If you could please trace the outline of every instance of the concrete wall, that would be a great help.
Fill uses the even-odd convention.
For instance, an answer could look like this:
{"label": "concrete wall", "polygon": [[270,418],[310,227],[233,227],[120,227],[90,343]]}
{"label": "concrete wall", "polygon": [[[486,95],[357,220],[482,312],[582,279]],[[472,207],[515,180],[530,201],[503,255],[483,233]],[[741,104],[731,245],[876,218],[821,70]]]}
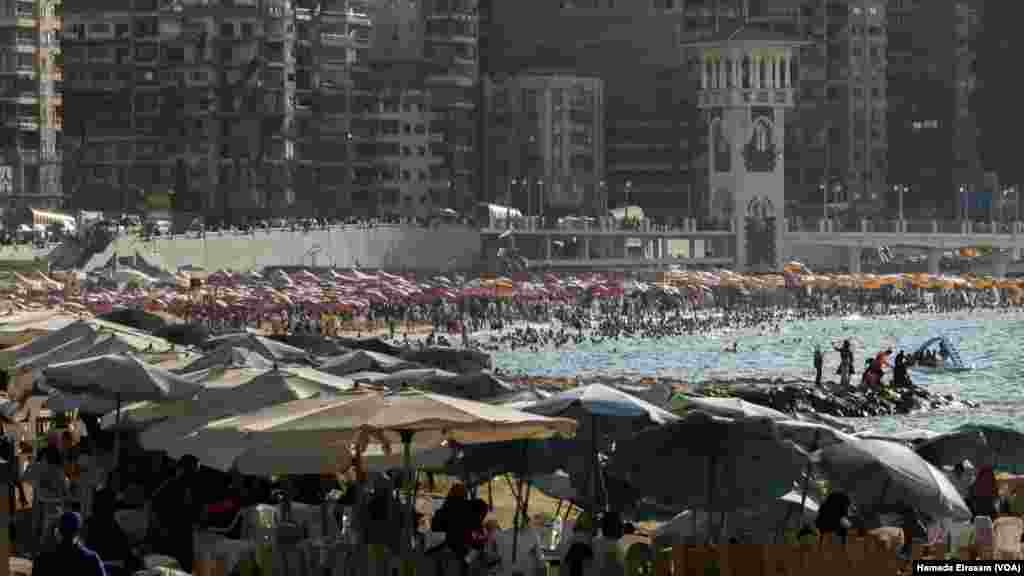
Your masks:
{"label": "concrete wall", "polygon": [[787,253],[789,259],[798,261],[804,264],[814,272],[844,269],[847,263],[846,252],[843,248],[823,245],[796,243],[789,243]]}
{"label": "concrete wall", "polygon": [[325,266],[377,268],[389,270],[412,270],[435,271],[470,268],[476,265],[481,252],[481,239],[478,230],[462,227],[430,229],[400,226],[381,226],[373,228],[351,227],[334,227],[329,230],[292,231],[278,230],[235,235],[210,233],[204,239],[183,236],[145,241],[135,237],[123,237],[118,240],[116,250],[119,255],[126,256],[137,252],[171,270],[187,265],[200,266],[209,271],[220,269],[245,270],[270,266]]}

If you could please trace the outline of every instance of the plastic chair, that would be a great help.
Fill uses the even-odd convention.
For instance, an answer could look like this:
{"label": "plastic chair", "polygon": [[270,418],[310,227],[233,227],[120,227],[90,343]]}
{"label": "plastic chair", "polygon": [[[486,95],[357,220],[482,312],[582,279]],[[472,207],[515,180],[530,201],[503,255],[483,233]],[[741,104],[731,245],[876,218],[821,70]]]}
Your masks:
{"label": "plastic chair", "polygon": [[242,535],[243,539],[249,539],[254,541],[258,544],[271,544],[275,541],[276,535],[275,530],[278,524],[277,510],[272,506],[262,504],[245,509],[243,516]]}
{"label": "plastic chair", "polygon": [[987,516],[977,516],[974,520],[975,545],[979,547],[990,547],[994,545],[994,533],[993,522],[991,518]]}
{"label": "plastic chair", "polygon": [[973,525],[966,523],[952,523],[949,528],[949,538],[950,548],[954,555],[958,555],[961,549],[970,545],[973,534]]}
{"label": "plastic chair", "polygon": [[1017,517],[1001,517],[996,520],[993,525],[994,535],[994,546],[996,559],[1007,559],[1014,560],[1024,558],[1021,551],[1021,537],[1024,532],[1024,520]]}
{"label": "plastic chair", "polygon": [[627,551],[625,560],[626,572],[626,576],[651,576],[654,572],[654,556],[653,551],[649,545],[641,542],[631,544]]}

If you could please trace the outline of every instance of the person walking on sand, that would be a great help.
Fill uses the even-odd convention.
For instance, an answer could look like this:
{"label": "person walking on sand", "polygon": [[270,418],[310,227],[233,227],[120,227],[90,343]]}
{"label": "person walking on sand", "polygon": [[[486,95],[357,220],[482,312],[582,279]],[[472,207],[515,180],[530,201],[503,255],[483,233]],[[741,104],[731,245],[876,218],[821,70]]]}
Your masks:
{"label": "person walking on sand", "polygon": [[823,365],[824,359],[823,353],[821,350],[820,346],[816,346],[813,357],[813,363],[816,375],[815,384],[819,388],[822,384]]}

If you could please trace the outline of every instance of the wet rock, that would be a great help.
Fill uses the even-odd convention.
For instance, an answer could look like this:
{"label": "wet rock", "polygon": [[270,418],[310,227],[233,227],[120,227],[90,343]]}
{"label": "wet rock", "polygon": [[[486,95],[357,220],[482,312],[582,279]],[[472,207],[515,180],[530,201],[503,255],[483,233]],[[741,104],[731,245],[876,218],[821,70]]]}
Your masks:
{"label": "wet rock", "polygon": [[844,387],[835,383],[828,383],[820,387],[807,382],[774,384],[768,384],[763,380],[729,384],[719,382],[708,384],[696,390],[699,395],[734,396],[749,402],[789,413],[806,412],[837,417],[860,417],[907,414],[925,409],[938,410],[962,404],[954,395],[933,395],[926,389],[915,386],[899,390],[888,387],[878,390],[870,390],[857,386]]}

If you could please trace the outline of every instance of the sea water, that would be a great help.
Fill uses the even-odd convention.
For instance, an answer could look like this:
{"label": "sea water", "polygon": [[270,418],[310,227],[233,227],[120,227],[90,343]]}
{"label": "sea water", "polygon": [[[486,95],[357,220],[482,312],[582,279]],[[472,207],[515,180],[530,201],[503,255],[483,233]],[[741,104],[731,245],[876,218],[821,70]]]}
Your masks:
{"label": "sea water", "polygon": [[[856,367],[863,367],[866,358],[888,348],[911,353],[931,337],[945,335],[959,351],[963,362],[974,369],[964,372],[911,372],[912,380],[937,393],[949,393],[980,403],[979,409],[953,409],[901,416],[849,419],[856,428],[890,431],[916,427],[943,432],[967,422],[999,424],[1024,430],[1024,384],[1024,313],[1012,311],[981,310],[953,314],[892,317],[850,317],[816,320],[783,322],[779,330],[756,329],[651,339],[619,339],[535,352],[524,349],[495,353],[495,365],[511,373],[544,376],[578,376],[585,380],[595,376],[666,377],[690,383],[752,379],[814,380],[813,352],[816,345],[826,352],[825,378],[835,379],[840,356],[831,348],[849,338],[854,346]],[[723,350],[738,340],[737,353]]]}

